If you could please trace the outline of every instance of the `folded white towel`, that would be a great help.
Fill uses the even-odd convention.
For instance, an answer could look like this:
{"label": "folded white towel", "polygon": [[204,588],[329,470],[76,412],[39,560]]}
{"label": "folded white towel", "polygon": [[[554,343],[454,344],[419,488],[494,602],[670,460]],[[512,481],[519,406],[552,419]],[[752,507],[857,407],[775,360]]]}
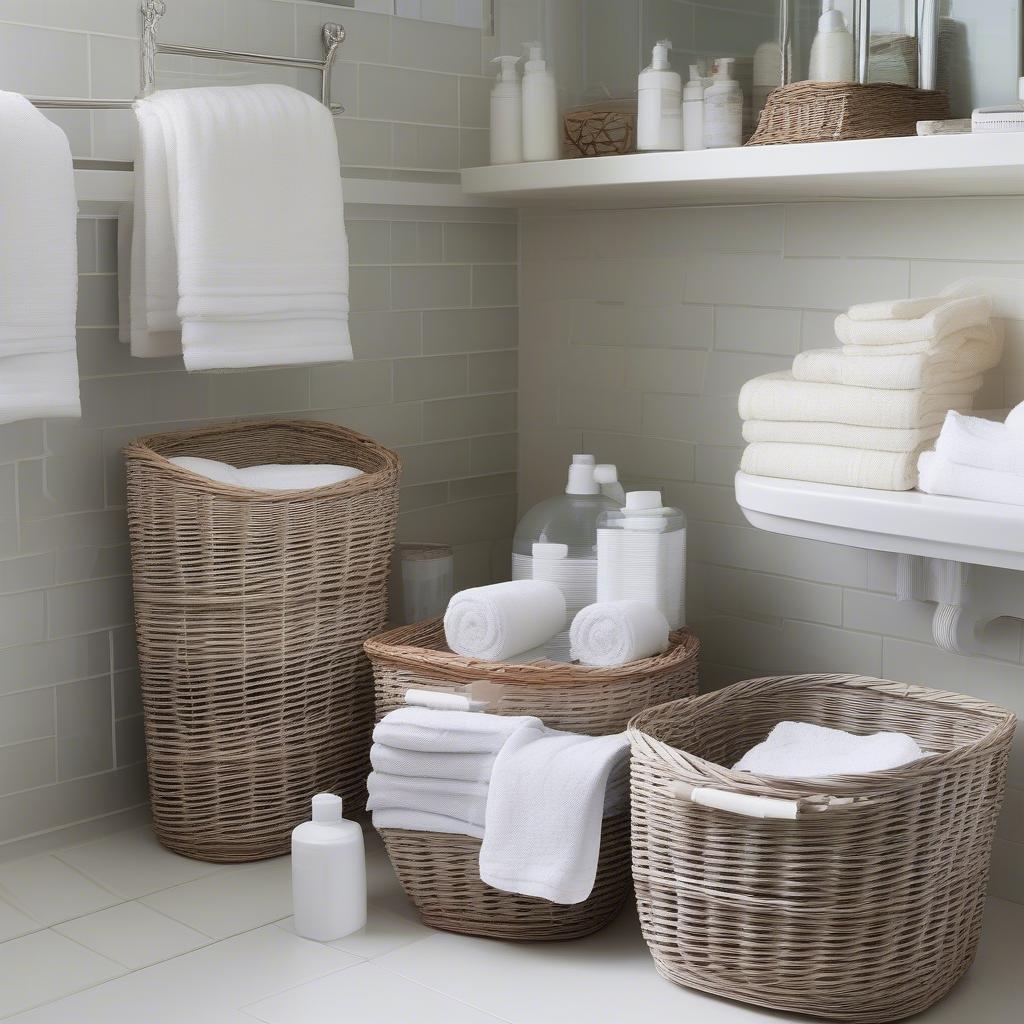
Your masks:
{"label": "folded white towel", "polygon": [[[132,351],[148,355],[172,342],[179,319],[186,368],[192,370],[327,362],[353,358],[348,329],[348,257],[338,153],[332,117],[323,105],[296,89],[276,84],[239,87],[161,90],[137,102],[142,174],[136,185],[144,216],[136,219],[139,254],[132,267],[136,314],[145,313]],[[146,338],[146,331],[171,337]]]}
{"label": "folded white towel", "polygon": [[942,458],[957,464],[1024,476],[1024,439],[1015,437],[1010,432],[1005,423],[973,417],[967,417],[955,412],[949,412],[935,446],[936,453]]}
{"label": "folded white towel", "polygon": [[471,782],[486,782],[490,779],[496,753],[464,753],[412,751],[375,742],[371,747],[370,755],[371,765],[375,771],[392,775],[428,779],[447,779]]}
{"label": "folded white towel", "polygon": [[419,689],[409,689],[405,695],[405,703],[410,706],[429,708],[437,710],[464,711],[483,711],[487,706],[487,701],[476,701],[465,695],[443,691],[435,691]]}
{"label": "folded white towel", "polygon": [[461,591],[450,600],[444,619],[445,637],[451,650],[460,655],[487,661],[502,661],[542,646],[566,627],[566,605],[562,590],[553,583],[535,580],[517,580]]}
{"label": "folded white towel", "polygon": [[739,396],[739,415],[742,420],[772,420],[847,423],[861,426],[915,428],[941,423],[950,407],[964,412],[970,409],[973,399],[973,390],[944,392],[863,388],[837,384],[824,384],[795,380],[788,370],[757,377],[744,385]]}
{"label": "folded white towel", "polygon": [[821,349],[802,352],[795,357],[792,372],[795,380],[897,390],[930,389],[955,383],[964,391],[975,390],[982,384],[978,375],[996,364],[989,361],[991,347],[979,342],[973,342],[944,357],[929,357],[922,354],[868,357],[847,354],[841,349]]}
{"label": "folded white towel", "polygon": [[466,835],[476,839],[482,839],[485,831],[481,826],[442,815],[402,808],[377,810],[372,812],[372,823],[375,829],[400,829],[404,830]]}
{"label": "folded white towel", "polygon": [[1016,505],[1024,505],[1024,476],[954,463],[935,452],[924,452],[919,459],[919,478],[918,489],[927,493]]}
{"label": "folded white towel", "polygon": [[429,778],[425,779],[385,774],[373,770],[367,778],[368,797],[367,810],[397,810],[404,809],[441,815],[483,827],[489,784],[462,780]]}
{"label": "folded white towel", "polygon": [[865,450],[845,447],[807,444],[757,443],[747,446],[741,460],[741,471],[753,475],[874,489],[899,491],[913,489],[917,482],[917,466],[920,450],[901,453]]}
{"label": "folded white towel", "polygon": [[660,610],[653,605],[638,601],[620,600],[592,604],[579,612],[573,620],[570,631],[571,658],[587,665],[607,667],[620,665],[665,652],[669,643],[669,624]]}
{"label": "folded white towel", "polygon": [[926,313],[916,318],[883,317],[871,319],[863,318],[863,312],[879,308],[881,304],[872,304],[866,307],[853,307],[859,312],[856,317],[849,313],[840,315],[835,321],[835,333],[841,343],[856,345],[885,345],[931,341],[988,321],[991,313],[991,302],[986,296],[952,298],[945,296],[934,299],[934,305]]}
{"label": "folded white towel", "polygon": [[76,197],[70,148],[66,135],[21,95],[0,91],[0,362],[0,424],[23,419],[81,416],[75,330],[77,294]]}
{"label": "folded white towel", "polygon": [[765,442],[810,445],[824,445],[884,452],[909,452],[922,449],[937,437],[941,428],[938,424],[924,428],[899,428],[869,427],[847,424],[816,422],[749,420],[742,424],[742,437],[749,443]]}
{"label": "folded white towel", "polygon": [[480,853],[480,879],[495,888],[565,904],[577,904],[588,898],[593,889],[598,861],[606,791],[610,774],[628,759],[629,744],[625,733],[597,738],[553,732],[542,727],[524,728],[513,735],[503,747],[494,766],[487,803],[485,831]]}
{"label": "folded white towel", "polygon": [[502,716],[451,711],[443,711],[405,706],[390,712],[376,726],[373,733],[374,743],[411,751],[439,753],[475,753],[494,754],[499,750],[510,735],[524,727],[540,725],[540,720],[531,716]]}
{"label": "folded white towel", "polygon": [[868,345],[846,344],[840,348],[845,355],[852,357],[910,356],[919,355],[942,359],[951,358],[969,344],[984,353],[980,356],[989,367],[998,365],[1002,354],[1005,330],[1002,321],[989,321],[936,339],[905,343]]}
{"label": "folded white towel", "polygon": [[911,736],[896,732],[881,732],[864,736],[802,722],[782,721],[773,728],[766,739],[747,752],[733,768],[737,771],[745,771],[764,776],[783,778],[817,778],[838,775],[871,773],[895,768],[921,758],[925,755]]}
{"label": "folded white towel", "polygon": [[887,321],[894,320],[903,321],[919,319],[947,307],[952,300],[957,298],[975,303],[978,309],[983,310],[983,315],[988,316],[991,311],[991,302],[986,296],[958,296],[954,292],[948,291],[939,295],[919,298],[885,300],[854,305],[846,312],[850,319],[856,321]]}
{"label": "folded white towel", "polygon": [[222,483],[254,490],[271,491],[285,491],[313,489],[333,485],[362,475],[362,471],[348,466],[320,464],[301,464],[289,465],[271,464],[242,468],[237,468],[226,463],[197,457],[178,456],[169,458],[170,462],[197,474]]}

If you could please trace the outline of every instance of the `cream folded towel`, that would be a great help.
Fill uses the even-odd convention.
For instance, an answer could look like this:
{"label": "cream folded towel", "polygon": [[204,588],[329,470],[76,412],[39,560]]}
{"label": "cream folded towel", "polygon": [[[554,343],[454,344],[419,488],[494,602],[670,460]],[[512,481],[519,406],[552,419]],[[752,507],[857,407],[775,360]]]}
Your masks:
{"label": "cream folded towel", "polygon": [[815,422],[751,420],[742,424],[742,437],[749,443],[765,442],[807,445],[823,445],[883,452],[909,452],[923,449],[938,435],[941,428],[938,424],[924,428],[899,428],[869,427],[847,424]]}
{"label": "cream folded towel", "polygon": [[744,384],[739,397],[739,415],[742,420],[769,420],[843,423],[877,427],[918,428],[940,423],[950,408],[966,411],[972,407],[973,391],[956,390],[947,392],[861,388],[844,385],[796,381],[790,371],[781,371],[756,378]]}
{"label": "cream folded towel", "polygon": [[522,728],[543,724],[533,716],[503,716],[455,711],[443,711],[407,706],[390,712],[376,726],[373,732],[373,743],[406,750],[442,754],[483,753],[496,754],[511,734]]}
{"label": "cream folded towel", "polygon": [[484,827],[446,816],[404,808],[376,810],[372,812],[372,823],[375,829],[395,829],[465,835],[481,840],[484,835]]}
{"label": "cream folded towel", "polygon": [[[903,321],[920,319],[938,311],[943,310],[954,300],[972,301],[982,310],[985,317],[991,314],[991,302],[986,296],[959,296],[950,291],[938,295],[926,297],[878,301],[853,305],[847,313],[850,319],[856,321],[887,321],[894,320]],[[942,316],[949,315],[943,311]]]}
{"label": "cream folded towel", "polygon": [[996,364],[989,362],[989,347],[974,341],[946,357],[930,357],[922,354],[872,357],[850,356],[840,349],[821,349],[802,352],[795,357],[792,371],[795,380],[897,390],[930,389],[955,384],[964,391],[977,389],[981,384],[979,374]]}
{"label": "cream folded towel", "polygon": [[0,423],[39,418],[81,416],[76,348],[77,256],[76,238],[77,204],[70,148],[66,135],[20,94],[0,91]]}
{"label": "cream folded towel", "polygon": [[488,791],[488,783],[432,778],[424,779],[384,774],[373,770],[367,778],[368,798],[367,811],[404,809],[433,814],[437,814],[483,827]]}
{"label": "cream folded towel", "polygon": [[583,609],[574,617],[570,630],[570,643],[571,657],[585,665],[611,667],[621,665],[664,652],[669,646],[669,624],[658,607],[644,602],[632,600],[597,602]]}
{"label": "cream folded towel", "polygon": [[912,489],[917,484],[917,466],[920,450],[898,453],[809,444],[756,443],[748,446],[741,459],[741,471],[748,474],[847,486],[895,491]]}
{"label": "cream folded towel", "polygon": [[987,322],[991,314],[991,300],[982,296],[958,298],[943,296],[930,300],[912,300],[933,303],[923,314],[915,318],[900,318],[892,316],[876,316],[870,319],[864,314],[902,308],[896,303],[873,303],[866,306],[855,307],[849,312],[838,317],[835,323],[836,337],[844,344],[867,345],[885,345],[933,341],[973,326]]}
{"label": "cream folded towel", "polygon": [[975,346],[984,352],[980,357],[988,368],[998,365],[1002,355],[1004,336],[1004,329],[1001,321],[990,321],[933,340],[883,345],[867,345],[845,344],[840,349],[846,356],[854,357],[909,356],[918,355],[942,359],[950,358],[967,345]]}
{"label": "cream folded towel", "polygon": [[1015,505],[1024,505],[1024,476],[954,463],[935,452],[925,452],[920,456],[918,489],[927,493]]}
{"label": "cream folded towel", "polygon": [[490,777],[496,753],[462,753],[411,751],[374,742],[369,755],[374,771],[390,775],[426,779],[446,779],[473,782],[486,782]]}
{"label": "cream folded towel", "polygon": [[936,455],[952,463],[1016,475],[1024,477],[1024,440],[1011,434],[1005,423],[962,415],[951,411],[947,416],[935,446]]}

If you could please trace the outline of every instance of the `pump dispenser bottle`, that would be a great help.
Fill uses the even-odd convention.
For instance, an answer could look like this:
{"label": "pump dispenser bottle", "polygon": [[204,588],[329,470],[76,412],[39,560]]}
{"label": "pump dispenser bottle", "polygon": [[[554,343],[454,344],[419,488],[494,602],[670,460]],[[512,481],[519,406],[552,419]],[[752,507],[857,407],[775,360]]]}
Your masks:
{"label": "pump dispenser bottle", "polygon": [[737,147],[742,145],[743,96],[739,83],[731,77],[730,71],[734,58],[720,58],[716,61],[712,83],[705,93],[704,128],[705,147],[709,149]]}
{"label": "pump dispenser bottle", "polygon": [[522,90],[517,71],[518,58],[510,55],[495,57],[492,62],[499,65],[498,76],[490,97],[490,161],[492,165],[523,162],[523,123]]}
{"label": "pump dispenser bottle", "polygon": [[835,0],[822,0],[822,12],[818,24],[818,31],[812,43],[809,64],[809,80],[817,82],[849,82],[854,80],[854,41],[841,11],[835,9]]}
{"label": "pump dispenser bottle", "polygon": [[689,79],[683,90],[682,97],[683,125],[683,141],[685,151],[704,150],[705,83],[701,67],[695,64],[689,67]]}
{"label": "pump dispenser bottle", "polygon": [[538,43],[526,44],[527,58],[522,82],[523,156],[524,161],[558,160],[560,132],[557,95],[555,79],[545,60],[542,45]]}
{"label": "pump dispenser bottle", "polygon": [[670,40],[660,40],[653,46],[652,63],[640,73],[638,84],[637,148],[641,151],[660,151],[679,150],[683,148],[682,89],[680,75],[670,68],[669,55],[672,45]]}

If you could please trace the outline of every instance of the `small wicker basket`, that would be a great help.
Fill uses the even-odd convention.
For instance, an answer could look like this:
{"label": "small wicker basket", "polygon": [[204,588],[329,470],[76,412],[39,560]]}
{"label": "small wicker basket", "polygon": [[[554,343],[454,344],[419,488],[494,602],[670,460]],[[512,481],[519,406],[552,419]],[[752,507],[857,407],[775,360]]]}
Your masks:
{"label": "small wicker basket", "polygon": [[[1009,711],[970,697],[858,676],[809,675],[751,680],[690,700],[650,709],[631,721],[633,873],[642,928],[659,972],[673,982],[749,1003],[843,1021],[885,1022],[919,1013],[944,995],[970,966],[979,938],[991,850],[1016,720]],[[784,718],[865,734],[888,730],[909,733],[928,754],[920,760],[886,772],[800,780],[771,779],[729,768]]]}
{"label": "small wicker basket", "polygon": [[563,120],[565,142],[564,151],[567,157],[587,157],[628,154],[636,151],[636,135],[637,115],[635,111],[608,109],[590,109],[567,113]]}
{"label": "small wicker basket", "polygon": [[[520,665],[481,662],[451,654],[445,646],[442,621],[438,619],[384,633],[364,645],[375,670],[377,718],[402,705],[410,687],[461,693],[483,682],[491,702],[488,710],[501,715],[535,715],[551,727],[598,736],[623,731],[631,715],[664,699],[672,700],[696,694],[699,642],[687,629],[673,634],[669,652],[613,670],[547,662]],[[629,895],[629,825],[626,816],[604,822],[600,860],[594,891],[586,901],[570,907],[495,890],[479,880],[479,840],[470,837],[387,829],[380,832],[398,878],[426,924],[443,930],[497,938],[527,940],[564,940],[590,934],[611,922]]]}

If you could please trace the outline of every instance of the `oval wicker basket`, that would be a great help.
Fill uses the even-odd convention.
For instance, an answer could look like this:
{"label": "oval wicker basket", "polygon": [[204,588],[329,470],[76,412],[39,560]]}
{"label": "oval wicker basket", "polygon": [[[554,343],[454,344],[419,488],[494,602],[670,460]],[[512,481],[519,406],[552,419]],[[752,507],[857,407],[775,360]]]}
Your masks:
{"label": "oval wicker basket", "polygon": [[[492,686],[490,711],[501,715],[535,715],[553,728],[595,735],[621,733],[633,714],[662,700],[691,696],[696,693],[699,641],[688,629],[672,634],[672,645],[667,653],[613,670],[549,662],[516,665],[475,661],[452,654],[445,646],[442,621],[438,619],[388,632],[366,642],[365,648],[373,664],[378,718],[403,704],[406,691],[415,687],[459,693],[482,681]],[[471,837],[386,829],[381,834],[398,879],[425,923],[438,929],[496,938],[526,940],[566,940],[597,932],[614,918],[630,893],[628,819],[606,819],[594,892],[585,902],[570,907],[496,890],[479,880],[479,841]]]}
{"label": "oval wicker basket", "polygon": [[[883,1022],[917,1014],[945,994],[971,964],[979,937],[991,849],[1016,719],[1012,712],[973,698],[901,683],[846,675],[808,675],[749,680],[694,699],[647,710],[631,721],[633,873],[643,933],[661,974],[674,982],[744,1002],[844,1021]],[[913,736],[929,756],[890,771],[813,780],[782,780],[733,771],[729,767],[785,718],[856,732],[900,731]],[[692,803],[687,797],[694,787],[795,802],[796,820],[763,820]]]}
{"label": "oval wicker basket", "polygon": [[[387,579],[397,512],[399,456],[368,438],[330,423],[257,421],[144,437],[125,447],[136,630],[141,673],[149,781],[155,832],[165,846],[189,857],[218,862],[248,861],[287,853],[291,828],[307,817],[309,797],[324,789],[342,793],[349,811],[363,805],[373,711],[370,672],[361,643],[386,622]],[[168,462],[175,455],[199,456],[242,467],[270,463],[336,463],[363,469],[364,475],[336,485],[303,491],[261,492],[215,482]]]}

